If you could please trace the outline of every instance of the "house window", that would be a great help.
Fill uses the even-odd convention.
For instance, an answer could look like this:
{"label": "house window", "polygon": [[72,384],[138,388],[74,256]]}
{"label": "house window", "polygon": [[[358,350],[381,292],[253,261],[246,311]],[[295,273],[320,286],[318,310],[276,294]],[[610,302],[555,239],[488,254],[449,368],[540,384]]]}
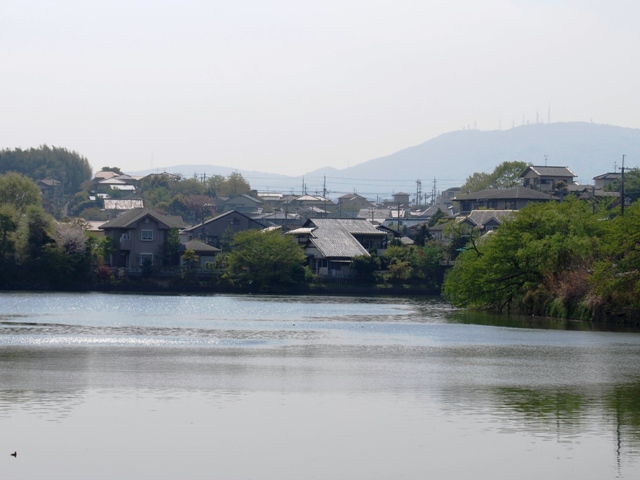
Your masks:
{"label": "house window", "polygon": [[232,225],[238,225],[240,222],[238,218],[234,217],[233,217],[229,219],[229,223]]}
{"label": "house window", "polygon": [[147,230],[143,229],[140,233],[140,240],[143,241],[153,241],[154,237],[154,231],[152,230]]}
{"label": "house window", "polygon": [[129,232],[126,232],[122,234],[120,238],[121,242],[123,240],[130,240],[130,237]]}
{"label": "house window", "polygon": [[149,265],[153,265],[153,254],[151,253],[141,253],[139,256],[139,264],[140,266]]}

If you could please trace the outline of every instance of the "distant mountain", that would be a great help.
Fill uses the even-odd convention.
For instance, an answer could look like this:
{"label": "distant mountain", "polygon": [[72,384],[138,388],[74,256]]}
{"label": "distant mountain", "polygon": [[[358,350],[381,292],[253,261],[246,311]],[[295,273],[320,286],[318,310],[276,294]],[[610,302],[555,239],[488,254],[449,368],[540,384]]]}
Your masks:
{"label": "distant mountain", "polygon": [[[415,192],[417,179],[422,179],[423,191],[431,191],[435,178],[437,191],[460,185],[475,172],[490,172],[501,162],[517,160],[529,162],[535,165],[567,166],[575,173],[580,184],[591,184],[594,176],[614,170],[614,165],[621,166],[622,154],[626,155],[625,166],[630,167],[640,166],[640,130],[615,126],[578,122],[527,125],[505,130],[490,131],[466,130],[447,133],[415,146],[344,169],[324,168],[310,172],[304,176],[309,193],[322,192],[325,175],[329,196],[334,197],[356,190],[363,195],[373,199],[378,195],[386,198],[399,191]],[[227,175],[233,171],[239,171],[258,190],[301,191],[303,178],[202,165],[166,167],[165,171],[178,172],[191,177],[194,172]]]}

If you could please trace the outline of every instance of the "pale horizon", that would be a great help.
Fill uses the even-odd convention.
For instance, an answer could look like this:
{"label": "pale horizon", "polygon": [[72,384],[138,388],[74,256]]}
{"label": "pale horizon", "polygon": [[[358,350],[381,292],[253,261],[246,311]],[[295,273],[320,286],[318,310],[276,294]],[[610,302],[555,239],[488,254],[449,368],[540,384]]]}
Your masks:
{"label": "pale horizon", "polygon": [[3,60],[0,149],[60,146],[85,156],[95,170],[108,165],[130,171],[199,164],[297,176],[324,167],[343,169],[417,145],[448,132],[465,129],[504,130],[527,123],[588,122],[640,129],[640,100],[636,83],[640,68],[629,55],[640,40],[634,19],[640,18],[640,4],[625,0],[505,0],[441,2],[309,2],[244,0],[232,4],[191,0],[150,2],[6,1],[0,9],[0,50]]}

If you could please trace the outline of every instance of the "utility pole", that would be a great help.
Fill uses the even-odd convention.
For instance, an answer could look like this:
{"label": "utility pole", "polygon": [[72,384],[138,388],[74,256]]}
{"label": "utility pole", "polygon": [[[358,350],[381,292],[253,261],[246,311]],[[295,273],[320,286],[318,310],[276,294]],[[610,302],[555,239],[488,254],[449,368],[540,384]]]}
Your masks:
{"label": "utility pole", "polygon": [[328,213],[326,209],[326,202],[327,204],[326,195],[326,176],[327,175],[323,176],[323,203],[324,207],[325,217],[328,217]]}
{"label": "utility pole", "polygon": [[624,164],[625,156],[627,156],[623,154],[622,157],[621,178],[620,196],[621,200],[621,216],[624,216],[625,202],[624,176],[624,171],[625,169]]}
{"label": "utility pole", "polygon": [[434,205],[436,201],[437,189],[437,181],[435,177],[434,176],[432,193],[431,200],[431,205]]}

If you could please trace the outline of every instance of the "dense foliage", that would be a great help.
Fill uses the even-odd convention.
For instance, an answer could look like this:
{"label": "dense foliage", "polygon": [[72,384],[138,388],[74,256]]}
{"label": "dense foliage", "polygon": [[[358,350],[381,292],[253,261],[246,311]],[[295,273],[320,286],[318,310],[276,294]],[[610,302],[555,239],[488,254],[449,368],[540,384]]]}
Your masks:
{"label": "dense foliage", "polygon": [[495,168],[493,172],[489,173],[483,172],[477,172],[468,177],[465,182],[461,187],[460,194],[466,194],[488,189],[506,189],[513,188],[521,184],[520,175],[528,165],[526,162],[518,161],[508,161],[502,163]]}
{"label": "dense foliage", "polygon": [[40,204],[40,191],[33,181],[24,176],[14,173],[0,175],[0,287],[19,286],[34,288],[43,288],[53,286],[57,288],[85,281],[89,277],[93,243],[87,236],[82,225],[69,222],[63,223],[55,222],[51,216],[44,212]]}
{"label": "dense foliage", "polygon": [[23,175],[35,181],[51,178],[61,182],[64,194],[73,194],[81,189],[82,183],[92,178],[92,170],[86,158],[73,151],[64,148],[50,147],[44,144],[38,148],[31,148],[27,150],[18,149],[12,150],[5,149],[0,151],[0,174],[15,172]]}
{"label": "dense foliage", "polygon": [[455,266],[446,277],[444,288],[446,296],[456,305],[503,311],[508,310],[530,314],[593,319],[609,319],[617,316],[633,322],[640,319],[640,260],[637,247],[640,243],[640,205],[631,206],[623,216],[592,210],[591,206],[573,198],[559,203],[552,202],[532,205],[518,212],[514,218],[506,221],[497,231],[480,239],[473,248],[466,248],[458,257]]}
{"label": "dense foliage", "polygon": [[284,286],[302,285],[306,282],[307,270],[304,265],[305,261],[305,255],[303,250],[297,243],[293,237],[285,235],[278,231],[265,232],[257,230],[247,230],[234,235],[230,251],[224,258],[226,277],[233,285],[248,287],[260,291],[274,290]]}

